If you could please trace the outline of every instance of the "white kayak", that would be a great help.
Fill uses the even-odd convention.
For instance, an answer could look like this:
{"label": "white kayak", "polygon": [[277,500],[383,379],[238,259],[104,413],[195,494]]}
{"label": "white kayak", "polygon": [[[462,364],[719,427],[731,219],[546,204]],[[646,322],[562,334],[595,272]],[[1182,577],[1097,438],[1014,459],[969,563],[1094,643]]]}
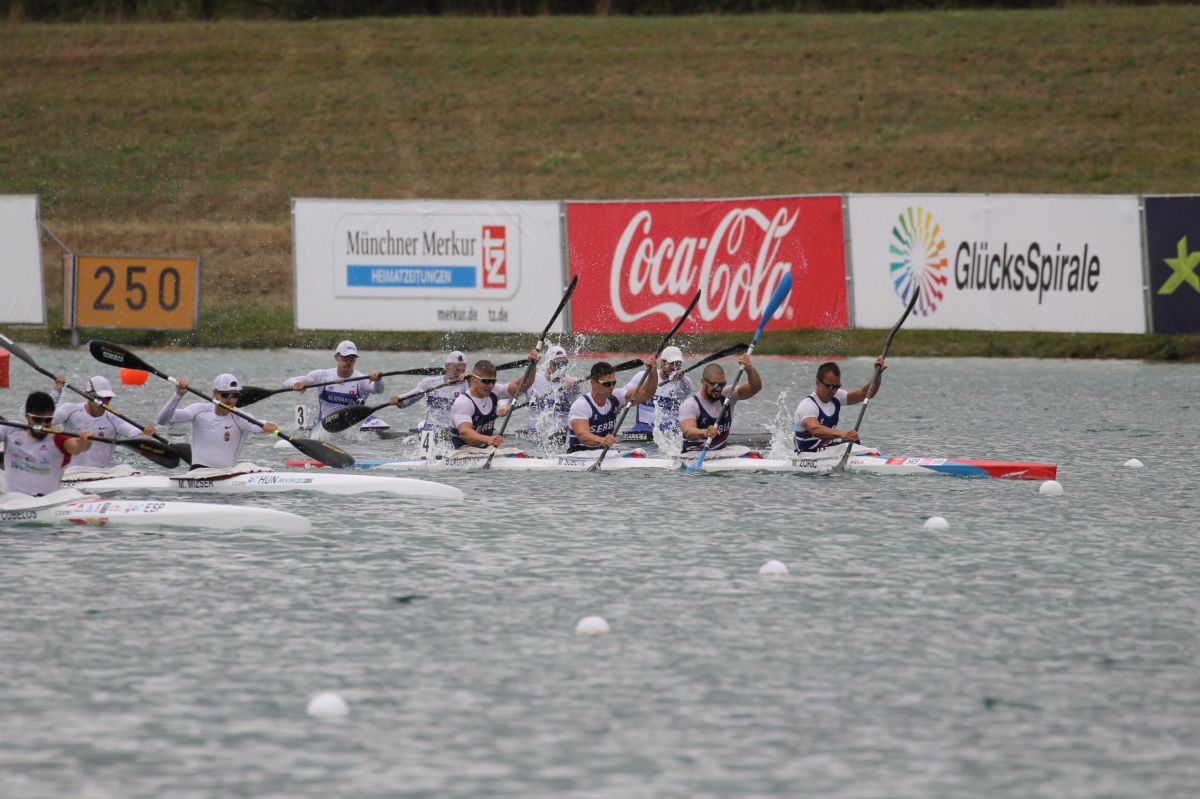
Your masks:
{"label": "white kayak", "polygon": [[[846,467],[849,472],[891,475],[948,475],[961,477],[1048,480],[1056,478],[1057,466],[1049,464],[928,457],[890,457],[864,446],[856,445]],[[814,453],[794,453],[782,458],[765,457],[757,452],[710,452],[700,470],[706,473],[743,472],[780,472],[816,475],[831,474],[842,458],[842,448]],[[544,458],[521,455],[496,455],[490,468],[496,470],[539,470],[584,471],[592,467],[598,454],[587,451]],[[418,459],[396,460],[358,460],[352,468],[397,471],[478,470],[483,466],[484,458],[442,459],[433,460]],[[642,469],[686,470],[693,460],[679,457],[647,457],[643,451],[619,452],[611,450],[599,468],[603,471]],[[322,465],[316,460],[289,460],[286,465],[312,467]]]}
{"label": "white kayak", "polygon": [[312,524],[304,517],[283,511],[253,507],[198,503],[106,499],[67,488],[41,497],[13,494],[0,495],[0,526],[69,524],[79,526],[116,527],[186,528],[228,530],[255,529],[283,532],[306,533],[311,531]]}
{"label": "white kayak", "polygon": [[385,493],[397,496],[462,501],[464,493],[456,487],[419,479],[369,475],[278,471],[259,471],[227,476],[192,477],[186,474],[174,475],[143,475],[107,478],[63,483],[97,493],[136,491],[233,494],[238,493],[268,493],[299,491],[343,495],[370,493]]}

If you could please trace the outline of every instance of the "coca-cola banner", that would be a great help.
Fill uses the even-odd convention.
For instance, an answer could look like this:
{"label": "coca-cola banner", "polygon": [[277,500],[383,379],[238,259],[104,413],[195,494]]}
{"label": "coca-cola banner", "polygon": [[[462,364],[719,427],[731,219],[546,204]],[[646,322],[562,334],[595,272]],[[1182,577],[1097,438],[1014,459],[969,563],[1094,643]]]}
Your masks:
{"label": "coca-cola banner", "polygon": [[895,323],[916,285],[922,289],[907,327],[1011,331],[1096,332],[1145,333],[1146,323],[1138,198],[1133,196],[928,195],[851,195],[848,202],[856,327],[886,328]]}
{"label": "coca-cola banner", "polygon": [[776,313],[772,329],[847,327],[847,302],[842,208],[840,196],[757,199],[644,202],[567,202],[568,269],[581,278],[572,299],[572,330],[580,333],[659,332],[670,328],[699,288],[704,294],[681,332],[753,331],[783,273],[791,272],[795,285],[786,303]]}

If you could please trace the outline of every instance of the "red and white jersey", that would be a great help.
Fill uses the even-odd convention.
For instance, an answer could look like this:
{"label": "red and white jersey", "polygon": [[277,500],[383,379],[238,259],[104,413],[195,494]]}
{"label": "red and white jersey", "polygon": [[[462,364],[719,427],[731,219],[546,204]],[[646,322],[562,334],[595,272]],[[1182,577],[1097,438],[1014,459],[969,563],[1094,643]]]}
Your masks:
{"label": "red and white jersey", "polygon": [[[85,403],[64,403],[56,408],[52,425],[67,432],[78,433],[88,429],[95,435],[110,439],[135,437],[141,434],[141,429],[106,411],[99,418],[89,413]],[[74,457],[73,462],[75,466],[104,469],[112,465],[113,444],[93,441],[91,447],[86,451]]]}
{"label": "red and white jersey", "polygon": [[39,496],[59,490],[62,471],[71,461],[72,457],[64,447],[68,437],[61,435],[47,435],[39,439],[29,431],[21,428],[3,427],[5,475],[7,482],[7,491]]}
{"label": "red and white jersey", "polygon": [[234,414],[219,415],[215,413],[217,406],[212,403],[194,403],[176,411],[181,395],[173,394],[160,413],[157,421],[158,425],[173,423],[191,422],[192,467],[229,468],[239,463],[239,456],[246,434],[256,432],[259,428],[250,422]]}

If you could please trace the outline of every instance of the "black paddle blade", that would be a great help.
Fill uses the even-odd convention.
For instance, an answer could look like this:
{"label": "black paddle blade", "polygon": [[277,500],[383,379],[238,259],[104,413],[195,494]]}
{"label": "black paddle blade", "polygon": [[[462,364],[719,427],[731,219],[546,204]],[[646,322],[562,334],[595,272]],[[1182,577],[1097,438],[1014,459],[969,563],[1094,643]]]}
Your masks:
{"label": "black paddle blade", "polygon": [[644,363],[642,359],[633,359],[619,364],[614,367],[614,372],[619,372],[641,367],[644,367]]}
{"label": "black paddle blade", "polygon": [[117,367],[134,369],[158,374],[157,371],[121,345],[101,340],[92,340],[87,344],[93,357],[102,363]]}
{"label": "black paddle blade", "polygon": [[180,459],[190,465],[192,462],[192,449],[190,444],[186,443],[177,443],[171,445],[179,455]]}
{"label": "black paddle blade", "polygon": [[290,443],[309,457],[320,461],[328,466],[339,468],[345,468],[354,464],[355,460],[353,456],[341,449],[329,443],[311,439],[295,438],[286,438]]}
{"label": "black paddle blade", "polygon": [[17,357],[36,370],[45,374],[49,374],[46,370],[42,369],[23,348],[23,347],[4,334],[0,333],[0,346],[9,351],[13,355]]}
{"label": "black paddle blade", "polygon": [[341,409],[326,417],[321,423],[323,428],[329,432],[340,432],[362,422],[378,408],[369,407],[364,405],[355,405]]}
{"label": "black paddle blade", "polygon": [[251,386],[242,386],[238,403],[239,407],[244,407],[253,404],[276,394],[292,390],[290,389],[276,389],[274,390]]}
{"label": "black paddle blade", "polygon": [[181,459],[179,454],[172,445],[163,443],[151,438],[139,437],[139,438],[120,440],[115,443],[131,449],[146,458],[166,468],[174,468],[178,466]]}
{"label": "black paddle blade", "polygon": [[496,366],[497,371],[509,370],[512,369],[526,367],[531,363],[530,359],[523,359],[516,361],[507,363]]}

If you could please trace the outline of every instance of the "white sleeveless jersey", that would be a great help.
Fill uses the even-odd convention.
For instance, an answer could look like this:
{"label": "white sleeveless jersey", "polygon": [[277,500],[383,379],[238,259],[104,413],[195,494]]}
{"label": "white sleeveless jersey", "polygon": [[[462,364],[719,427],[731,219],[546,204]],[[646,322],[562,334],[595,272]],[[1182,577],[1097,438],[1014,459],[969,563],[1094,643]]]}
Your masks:
{"label": "white sleeveless jersey", "polygon": [[[106,411],[99,418],[87,412],[86,403],[65,403],[58,406],[54,415],[53,426],[68,432],[78,433],[88,429],[96,435],[109,439],[137,437],[142,430]],[[105,469],[111,466],[114,445],[93,441],[90,448],[86,451],[73,457],[72,464],[76,466]]]}
{"label": "white sleeveless jersey", "polygon": [[60,435],[47,435],[38,440],[31,432],[21,428],[3,427],[5,474],[8,491],[37,496],[49,494],[59,489],[62,472],[66,465],[71,463],[72,457],[64,448],[67,437]]}

